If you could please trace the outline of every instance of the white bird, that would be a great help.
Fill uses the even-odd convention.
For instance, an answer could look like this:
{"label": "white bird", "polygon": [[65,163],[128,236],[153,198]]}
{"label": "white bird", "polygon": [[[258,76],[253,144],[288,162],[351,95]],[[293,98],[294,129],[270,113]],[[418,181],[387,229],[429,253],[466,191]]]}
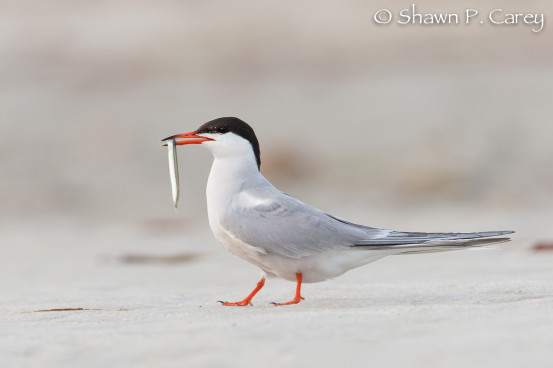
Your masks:
{"label": "white bird", "polygon": [[401,232],[355,224],[328,214],[312,207],[282,192],[273,186],[260,172],[260,152],[258,140],[252,128],[240,119],[232,117],[224,117],[207,122],[194,131],[168,137],[163,140],[186,139],[181,141],[176,141],[176,145],[201,144],[213,154],[214,159],[206,189],[209,224],[216,239],[230,252],[259,267],[262,271],[262,276],[254,290],[240,302],[220,302],[227,306],[250,306],[252,298],[264,285],[266,276],[277,276],[297,283],[295,296],[290,302],[273,304],[280,305],[297,304],[303,299],[300,293],[302,282],[310,283],[322,281],[336,277],[352,269],[375,261],[389,255],[445,251],[510,240],[501,236],[514,231],[497,231],[466,233],[439,233]]}

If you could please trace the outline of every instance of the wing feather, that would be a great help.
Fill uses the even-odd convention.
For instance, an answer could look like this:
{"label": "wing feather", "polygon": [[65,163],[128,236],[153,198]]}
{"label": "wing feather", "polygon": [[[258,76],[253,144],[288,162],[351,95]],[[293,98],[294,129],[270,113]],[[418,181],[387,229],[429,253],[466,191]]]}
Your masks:
{"label": "wing feather", "polygon": [[429,252],[451,250],[471,246],[477,246],[510,240],[499,236],[512,233],[512,231],[496,231],[469,233],[440,233],[400,232],[360,225],[329,215],[275,189],[271,186],[245,190],[231,203],[231,207],[221,224],[227,232],[249,245],[260,248],[266,252],[293,258],[298,258],[340,248],[349,248],[381,250],[396,250],[401,253]]}
{"label": "wing feather", "polygon": [[386,235],[389,231],[352,224],[329,215],[281,192],[258,188],[245,191],[231,204],[232,207],[222,224],[227,231],[248,244],[263,249],[268,252],[294,258],[302,257],[333,249],[350,247],[360,240]]}

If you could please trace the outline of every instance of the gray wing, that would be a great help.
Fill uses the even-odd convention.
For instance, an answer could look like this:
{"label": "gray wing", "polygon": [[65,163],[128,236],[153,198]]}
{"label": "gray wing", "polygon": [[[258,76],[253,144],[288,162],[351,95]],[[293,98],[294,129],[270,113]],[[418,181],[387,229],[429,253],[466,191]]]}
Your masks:
{"label": "gray wing", "polygon": [[295,258],[306,256],[333,249],[354,247],[360,249],[393,250],[393,253],[412,253],[451,250],[469,246],[477,246],[509,240],[509,238],[497,238],[513,231],[505,231],[466,233],[438,233],[400,232],[360,225],[329,215],[277,190],[273,187],[242,191],[242,200],[233,201],[230,215],[225,218],[223,225],[232,235],[252,246],[260,248],[269,253],[273,253]]}
{"label": "gray wing", "polygon": [[223,222],[223,227],[237,238],[252,246],[260,248],[269,253],[274,253],[295,258],[306,256],[333,249],[350,247],[362,239],[371,239],[385,236],[389,230],[368,227],[352,224],[329,215],[277,190],[270,188],[256,189],[243,191],[240,199],[234,201],[228,215]]}

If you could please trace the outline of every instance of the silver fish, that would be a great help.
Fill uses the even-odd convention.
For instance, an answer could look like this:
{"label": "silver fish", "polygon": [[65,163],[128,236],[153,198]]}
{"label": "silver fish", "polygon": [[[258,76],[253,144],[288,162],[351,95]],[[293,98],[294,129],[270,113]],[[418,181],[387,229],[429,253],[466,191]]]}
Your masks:
{"label": "silver fish", "polygon": [[169,169],[171,181],[172,189],[172,196],[175,209],[176,211],[179,197],[179,183],[178,164],[176,147],[175,140],[167,140],[168,153]]}

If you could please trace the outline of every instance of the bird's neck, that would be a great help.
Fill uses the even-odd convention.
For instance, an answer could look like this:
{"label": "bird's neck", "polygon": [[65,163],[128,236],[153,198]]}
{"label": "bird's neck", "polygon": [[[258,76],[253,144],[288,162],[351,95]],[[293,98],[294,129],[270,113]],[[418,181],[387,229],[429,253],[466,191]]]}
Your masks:
{"label": "bird's neck", "polygon": [[265,181],[258,168],[254,155],[245,156],[215,157],[212,166],[207,185],[206,192],[208,203],[211,202],[223,203],[229,201],[242,190],[249,187],[255,186]]}

